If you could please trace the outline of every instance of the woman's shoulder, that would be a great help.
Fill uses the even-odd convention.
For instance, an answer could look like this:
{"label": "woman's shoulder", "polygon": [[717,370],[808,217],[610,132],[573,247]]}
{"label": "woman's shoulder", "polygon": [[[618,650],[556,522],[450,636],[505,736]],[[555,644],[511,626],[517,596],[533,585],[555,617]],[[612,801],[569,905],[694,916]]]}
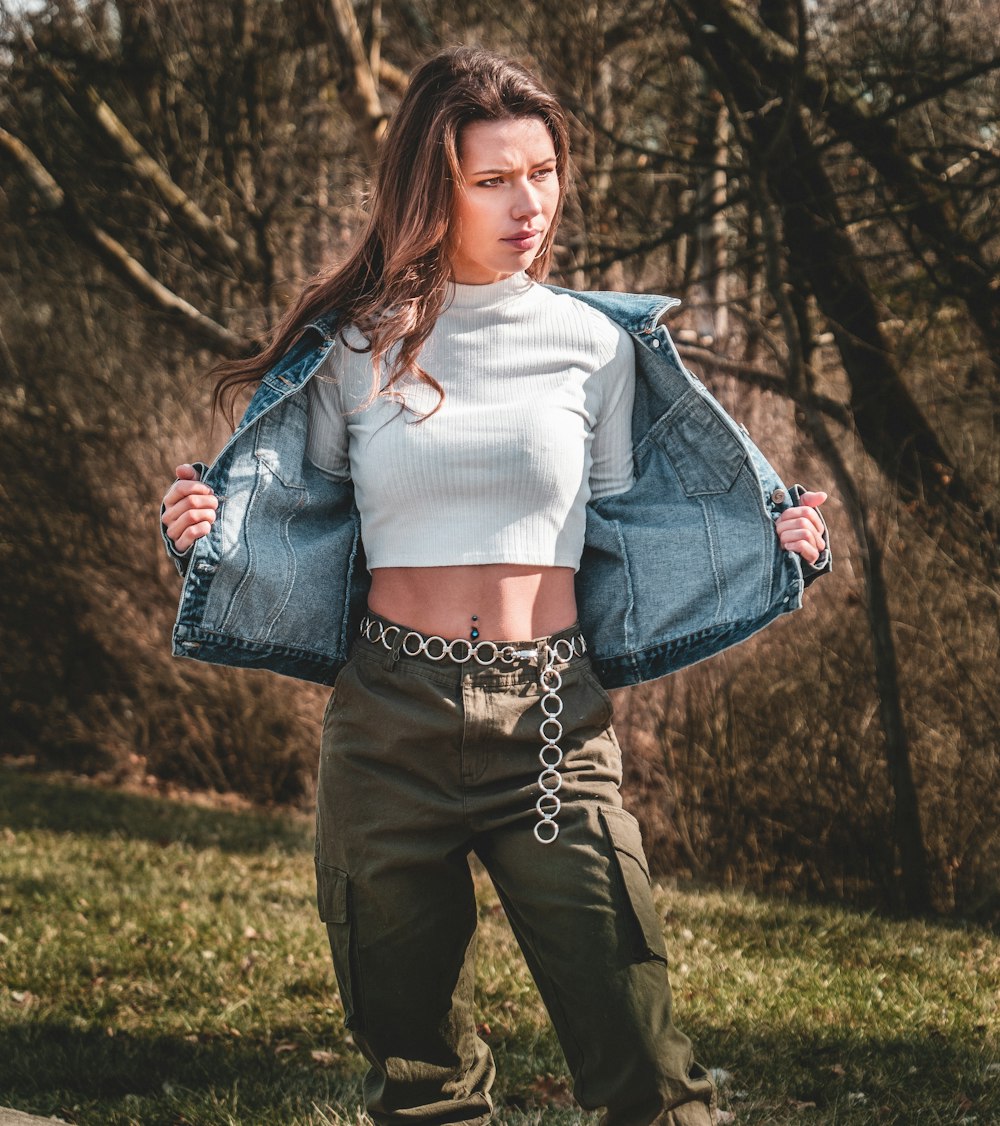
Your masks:
{"label": "woman's shoulder", "polygon": [[571,291],[556,291],[546,288],[546,299],[572,329],[574,333],[586,338],[593,349],[596,367],[629,363],[633,362],[634,350],[629,332],[615,319],[582,300]]}
{"label": "woman's shoulder", "polygon": [[546,286],[538,286],[545,296],[541,298],[551,311],[582,331],[586,331],[604,351],[616,352],[630,339],[626,329],[613,318],[584,301],[573,291],[553,289]]}

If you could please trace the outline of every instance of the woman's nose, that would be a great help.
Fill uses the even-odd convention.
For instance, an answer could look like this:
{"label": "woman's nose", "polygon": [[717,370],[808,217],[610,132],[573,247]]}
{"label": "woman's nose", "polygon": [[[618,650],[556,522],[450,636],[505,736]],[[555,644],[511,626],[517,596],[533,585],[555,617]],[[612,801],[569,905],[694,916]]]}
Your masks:
{"label": "woman's nose", "polygon": [[519,219],[532,217],[539,214],[542,210],[540,194],[536,188],[529,184],[525,184],[517,192],[512,209],[513,216]]}

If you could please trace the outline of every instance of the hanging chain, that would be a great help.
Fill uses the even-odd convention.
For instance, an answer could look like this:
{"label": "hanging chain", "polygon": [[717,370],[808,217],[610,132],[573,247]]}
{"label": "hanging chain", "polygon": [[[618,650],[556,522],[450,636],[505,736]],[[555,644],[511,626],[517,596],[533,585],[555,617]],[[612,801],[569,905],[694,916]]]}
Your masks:
{"label": "hanging chain", "polygon": [[559,718],[563,710],[563,703],[559,695],[562,685],[562,677],[556,663],[566,663],[588,651],[582,634],[559,638],[552,642],[544,640],[529,648],[461,638],[449,641],[439,636],[428,636],[366,615],[361,621],[361,633],[369,642],[379,643],[386,649],[395,652],[397,643],[401,652],[409,657],[423,655],[435,662],[446,660],[462,665],[472,660],[482,667],[497,663],[511,664],[520,660],[529,660],[539,667],[539,682],[543,690],[540,702],[543,718],[538,729],[543,743],[538,755],[542,768],[537,780],[541,792],[534,806],[540,818],[533,828],[534,837],[542,844],[552,844],[559,835],[559,826],[555,820],[562,806],[558,793],[564,780],[558,769],[564,758],[560,744],[563,734],[563,726]]}
{"label": "hanging chain", "polygon": [[544,692],[540,700],[540,706],[544,716],[539,728],[543,744],[539,753],[539,760],[543,768],[538,777],[538,785],[542,792],[535,803],[535,807],[541,819],[533,828],[534,836],[541,844],[552,844],[559,834],[559,827],[555,819],[561,808],[561,802],[557,794],[561,787],[563,779],[558,769],[563,759],[563,752],[559,744],[563,734],[563,727],[559,718],[563,710],[563,703],[558,694],[562,686],[561,672],[554,667],[558,657],[556,648],[549,648],[545,656],[545,662],[539,673],[539,680]]}

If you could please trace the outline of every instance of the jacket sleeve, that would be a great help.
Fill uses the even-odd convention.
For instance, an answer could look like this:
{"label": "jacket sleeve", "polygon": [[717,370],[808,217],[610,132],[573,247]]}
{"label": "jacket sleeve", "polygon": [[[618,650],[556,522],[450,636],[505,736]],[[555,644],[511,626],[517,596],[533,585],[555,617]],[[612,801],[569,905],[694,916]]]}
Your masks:
{"label": "jacket sleeve", "polygon": [[[161,502],[160,510],[159,529],[161,538],[168,556],[172,561],[180,576],[184,577],[187,571],[193,549],[193,545],[184,552],[179,552],[166,534],[166,530],[162,519],[166,506]],[[202,480],[208,468],[206,463],[200,462],[191,463],[198,473],[198,479]]]}
{"label": "jacket sleeve", "polygon": [[[823,525],[826,548],[820,555],[815,563],[810,563],[800,556],[804,586],[808,587],[813,582],[822,575],[828,573],[832,570],[832,557],[829,528],[821,511],[817,507],[815,510]],[[789,497],[793,506],[799,504],[802,493],[809,490],[799,484],[789,486]]]}

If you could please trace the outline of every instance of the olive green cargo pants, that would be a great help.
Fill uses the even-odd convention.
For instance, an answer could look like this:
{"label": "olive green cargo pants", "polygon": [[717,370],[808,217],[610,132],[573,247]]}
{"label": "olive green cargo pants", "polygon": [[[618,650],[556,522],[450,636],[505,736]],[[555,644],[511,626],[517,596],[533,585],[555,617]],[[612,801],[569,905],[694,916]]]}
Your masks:
{"label": "olive green cargo pants", "polygon": [[707,1126],[715,1120],[713,1084],[693,1058],[690,1041],[673,1027],[665,948],[636,820],[621,808],[621,753],[611,725],[612,706],[584,656],[561,665],[564,737],[558,839],[547,846],[536,841],[541,709],[538,668],[527,661],[483,667],[387,651],[381,644],[359,640],[338,679],[324,721],[317,799],[316,862],[320,915],[327,927],[347,1025],[371,1066],[363,1085],[367,1110],[376,1123],[486,1123],[491,1119],[494,1066],[489,1048],[477,1035],[474,1014],[474,963],[477,911],[468,857],[474,851],[491,877],[554,1025],[574,1079],[574,1095],[585,1109],[605,1108],[604,1126]]}

